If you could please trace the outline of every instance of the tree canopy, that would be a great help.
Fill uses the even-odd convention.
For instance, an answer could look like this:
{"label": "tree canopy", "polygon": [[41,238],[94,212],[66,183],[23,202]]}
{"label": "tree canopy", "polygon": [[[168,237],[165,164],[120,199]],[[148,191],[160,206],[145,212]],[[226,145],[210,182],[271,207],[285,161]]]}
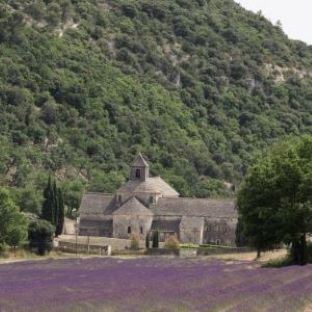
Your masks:
{"label": "tree canopy", "polygon": [[0,187],[0,245],[17,246],[27,238],[27,228],[28,224],[26,219],[24,215],[20,213],[18,207],[14,203],[10,196],[8,191]]}
{"label": "tree canopy", "polygon": [[283,243],[291,246],[291,252],[294,263],[304,264],[306,261],[306,244],[307,234],[312,232],[312,136],[305,136],[301,138],[296,138],[286,139],[276,144],[264,155],[260,157],[254,166],[250,169],[239,190],[237,200],[241,220],[245,235],[251,244],[255,246],[259,251],[263,251],[274,248],[277,244]]}
{"label": "tree canopy", "polygon": [[312,133],[311,77],[312,49],[301,42],[289,40],[278,26],[273,25],[261,15],[248,12],[231,0],[161,0],[157,1],[141,0],[80,0],[32,1],[8,0],[1,3],[0,10],[0,183],[15,190],[15,198],[23,211],[38,212],[43,200],[41,191],[45,186],[49,171],[56,175],[68,192],[63,199],[70,210],[77,209],[82,190],[113,192],[128,176],[129,163],[139,150],[151,160],[151,172],[155,175],[160,174],[184,196],[210,197],[234,195],[228,183],[238,184],[246,172],[254,152],[263,149],[280,136],[289,134]]}

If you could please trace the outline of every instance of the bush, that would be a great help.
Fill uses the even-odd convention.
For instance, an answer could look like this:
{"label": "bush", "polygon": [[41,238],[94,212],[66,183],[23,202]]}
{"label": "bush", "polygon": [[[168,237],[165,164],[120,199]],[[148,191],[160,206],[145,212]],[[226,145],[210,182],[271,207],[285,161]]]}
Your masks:
{"label": "bush", "polygon": [[177,236],[170,236],[170,237],[166,239],[164,246],[165,248],[170,249],[179,249],[179,242],[177,238],[175,237]]}
{"label": "bush", "polygon": [[0,244],[0,257],[6,257],[7,255],[8,248],[7,247],[5,244]]}
{"label": "bush", "polygon": [[[292,255],[290,254],[292,253],[288,253],[285,257],[280,258],[268,261],[268,262],[263,265],[265,267],[270,267],[277,268],[294,265],[295,263]],[[306,249],[307,255],[307,261],[308,263],[312,263],[312,243],[310,242],[308,243],[307,244],[307,251]]]}
{"label": "bush", "polygon": [[139,235],[135,234],[132,234],[131,236],[131,240],[130,249],[133,250],[138,250],[139,248],[139,242],[140,240]]}
{"label": "bush", "polygon": [[28,229],[28,233],[29,245],[30,249],[40,255],[44,255],[46,253],[51,251],[53,247],[53,236],[55,231],[55,227],[52,224],[45,220],[38,220],[31,222]]}
{"label": "bush", "polygon": [[8,191],[4,189],[0,188],[0,244],[3,245],[16,246],[23,242],[27,236],[27,221],[24,215],[20,213],[18,208],[12,200]]}

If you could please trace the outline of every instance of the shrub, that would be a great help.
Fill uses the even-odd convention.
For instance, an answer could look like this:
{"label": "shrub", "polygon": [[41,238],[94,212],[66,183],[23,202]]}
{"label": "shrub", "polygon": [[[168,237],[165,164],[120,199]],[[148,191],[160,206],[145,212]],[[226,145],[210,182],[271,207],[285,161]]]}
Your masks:
{"label": "shrub", "polygon": [[177,236],[170,236],[170,237],[166,239],[164,246],[165,248],[170,249],[179,249],[179,240],[175,237]]}
{"label": "shrub", "polygon": [[137,16],[137,12],[138,13],[136,8],[134,4],[124,4],[121,6],[123,14],[128,17],[131,18],[135,18]]}
{"label": "shrub", "polygon": [[4,257],[7,256],[7,252],[8,250],[7,245],[3,244],[0,244],[0,257]]}
{"label": "shrub", "polygon": [[55,230],[54,226],[52,224],[45,220],[38,220],[31,222],[28,229],[28,233],[29,245],[30,249],[36,252],[37,254],[42,255],[52,250],[53,246],[53,237]]}
{"label": "shrub", "polygon": [[133,250],[138,250],[139,248],[139,242],[140,240],[139,235],[135,234],[132,234],[131,236],[131,240],[130,249]]}
{"label": "shrub", "polygon": [[24,215],[20,213],[18,208],[15,204],[10,196],[9,192],[5,189],[0,188],[0,244],[2,245],[17,246],[25,240],[27,236],[27,221]]}

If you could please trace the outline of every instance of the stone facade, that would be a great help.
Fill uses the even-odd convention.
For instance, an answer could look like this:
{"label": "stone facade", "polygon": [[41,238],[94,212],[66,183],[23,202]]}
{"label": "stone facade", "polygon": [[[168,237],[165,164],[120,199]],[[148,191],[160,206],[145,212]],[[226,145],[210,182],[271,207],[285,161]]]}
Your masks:
{"label": "stone facade", "polygon": [[150,177],[148,163],[140,153],[135,159],[131,166],[129,181],[117,190],[116,194],[86,193],[83,197],[80,209],[80,226],[79,231],[80,235],[101,236],[128,239],[133,234],[139,235],[142,240],[153,231],[159,231],[161,240],[164,241],[168,236],[175,235],[182,243],[195,243],[199,244],[210,243],[234,246],[235,242],[237,219],[237,213],[233,200],[183,198],[169,185],[159,177]]}

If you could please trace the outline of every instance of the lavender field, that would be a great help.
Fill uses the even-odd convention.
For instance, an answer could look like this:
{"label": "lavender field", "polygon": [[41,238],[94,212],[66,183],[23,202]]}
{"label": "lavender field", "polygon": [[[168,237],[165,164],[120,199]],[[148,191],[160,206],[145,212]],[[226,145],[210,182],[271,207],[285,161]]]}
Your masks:
{"label": "lavender field", "polygon": [[94,258],[88,259],[49,260],[0,265],[0,312],[17,311],[149,311],[282,311],[304,311],[312,302],[312,266],[298,267],[286,267],[281,269],[261,268],[259,264],[248,262],[221,262],[213,260],[193,259],[145,258],[135,259]]}

